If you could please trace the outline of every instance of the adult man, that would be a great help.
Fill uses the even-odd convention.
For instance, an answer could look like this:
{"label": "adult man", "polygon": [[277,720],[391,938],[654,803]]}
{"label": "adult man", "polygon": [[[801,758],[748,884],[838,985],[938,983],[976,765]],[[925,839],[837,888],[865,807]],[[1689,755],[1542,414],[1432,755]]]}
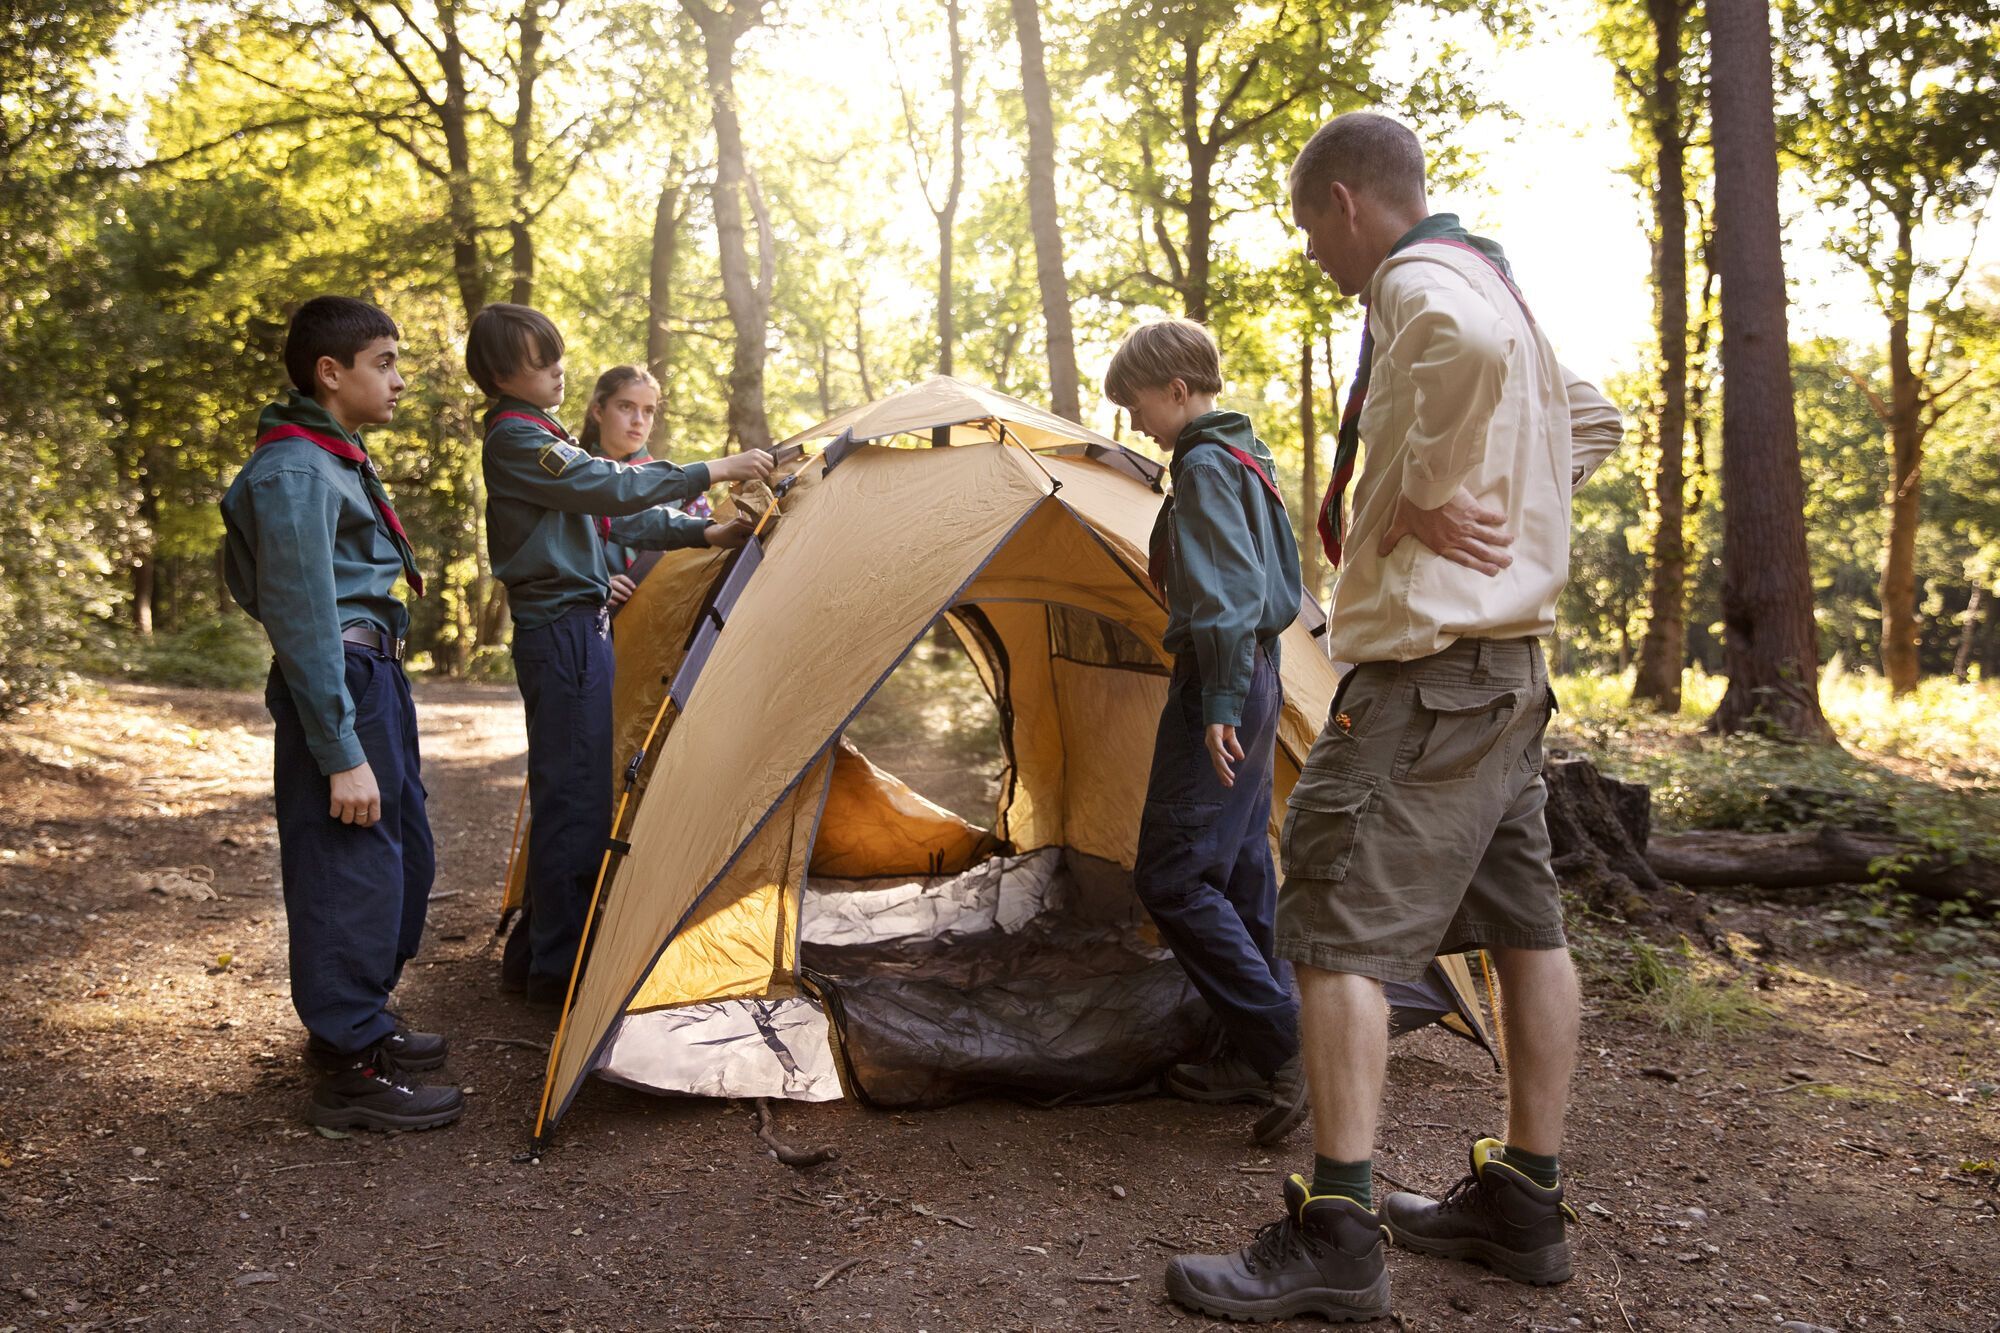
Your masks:
{"label": "adult man", "polygon": [[[1513,284],[1500,249],[1427,208],[1421,147],[1410,130],[1383,116],[1351,112],[1320,128],[1291,168],[1291,208],[1314,263],[1368,310],[1362,362],[1349,403],[1320,530],[1340,575],[1331,612],[1332,655],[1359,664],[1345,677],[1291,799],[1283,836],[1277,951],[1297,964],[1304,1052],[1315,1125],[1315,1171],[1286,1185],[1286,1216],[1239,1253],[1174,1259],[1166,1283],[1175,1300],[1213,1314],[1262,1320],[1313,1312],[1344,1321],[1383,1317],[1391,1304],[1381,1234],[1425,1252],[1479,1260],[1520,1281],[1558,1282],[1570,1275],[1558,1154],[1576,1039],[1578,1000],[1544,822],[1540,739],[1554,705],[1540,648],[1567,572],[1571,492],[1621,438],[1617,410],[1564,369]],[[1414,980],[1437,951],[1489,950],[1508,1000],[1502,1019],[1509,1059],[1507,1137],[1474,1144],[1472,1172],[1440,1201],[1399,1193],[1373,1213],[1371,1155],[1387,1056],[1383,980]],[[1360,439],[1370,442],[1349,525],[1342,522],[1342,497]]]}

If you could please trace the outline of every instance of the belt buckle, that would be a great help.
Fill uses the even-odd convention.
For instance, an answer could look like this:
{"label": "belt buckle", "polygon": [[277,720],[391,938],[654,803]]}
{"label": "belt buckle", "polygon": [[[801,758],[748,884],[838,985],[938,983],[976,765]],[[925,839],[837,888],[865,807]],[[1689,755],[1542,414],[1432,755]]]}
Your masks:
{"label": "belt buckle", "polygon": [[382,641],[387,645],[392,645],[389,651],[392,660],[400,664],[404,659],[407,640],[403,638],[390,638],[385,635]]}

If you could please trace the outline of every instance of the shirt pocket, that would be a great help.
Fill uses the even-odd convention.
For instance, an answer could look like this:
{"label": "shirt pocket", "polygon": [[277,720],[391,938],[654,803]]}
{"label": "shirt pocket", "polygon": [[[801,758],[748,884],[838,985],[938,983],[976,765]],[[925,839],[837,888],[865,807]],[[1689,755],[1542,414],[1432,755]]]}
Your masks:
{"label": "shirt pocket", "polygon": [[1473,777],[1506,734],[1520,704],[1519,688],[1417,681],[1410,720],[1398,753],[1394,774],[1397,781],[1422,784],[1458,781]]}
{"label": "shirt pocket", "polygon": [[1280,861],[1286,879],[1309,879],[1339,882],[1346,877],[1362,824],[1374,799],[1376,782],[1306,770],[1291,793],[1280,835]]}

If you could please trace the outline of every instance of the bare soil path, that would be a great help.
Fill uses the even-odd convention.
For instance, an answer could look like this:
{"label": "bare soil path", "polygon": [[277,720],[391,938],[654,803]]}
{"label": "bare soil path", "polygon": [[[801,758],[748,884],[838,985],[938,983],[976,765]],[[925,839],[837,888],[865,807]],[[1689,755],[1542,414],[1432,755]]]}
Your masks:
{"label": "bare soil path", "polygon": [[[302,1041],[288,1003],[274,833],[268,812],[268,720],[257,696],[111,685],[0,731],[0,1329],[672,1329],[1061,1330],[1198,1328],[1161,1295],[1162,1264],[1178,1248],[1238,1246],[1274,1215],[1281,1175],[1311,1162],[1304,1133],[1272,1156],[1247,1145],[1247,1114],[1157,1101],[1041,1112],[990,1100],[914,1116],[872,1113],[847,1104],[780,1107],[780,1133],[797,1144],[838,1148],[839,1161],[805,1173],[780,1166],[754,1137],[748,1107],[588,1088],[541,1164],[521,1163],[547,1026],[496,993],[487,944],[521,769],[519,705],[511,688],[426,684],[418,691],[441,869],[426,953],[404,982],[406,1014],[456,1041],[449,1070],[471,1099],[460,1125],[430,1134],[322,1139],[303,1127]],[[1735,907],[1730,924],[1766,945],[1759,997],[1777,1016],[1752,1034],[1703,1042],[1665,1037],[1599,982],[1593,987],[1567,1172],[1587,1225],[1576,1232],[1576,1280],[1538,1291],[1420,1256],[1391,1254],[1402,1329],[1770,1329],[1789,1319],[1839,1329],[2000,1330],[2000,997],[1903,959],[1819,948],[1813,921],[1797,911]],[[1435,1190],[1455,1180],[1472,1133],[1498,1126],[1500,1082],[1471,1046],[1432,1032],[1396,1043],[1379,1168],[1395,1180]]]}

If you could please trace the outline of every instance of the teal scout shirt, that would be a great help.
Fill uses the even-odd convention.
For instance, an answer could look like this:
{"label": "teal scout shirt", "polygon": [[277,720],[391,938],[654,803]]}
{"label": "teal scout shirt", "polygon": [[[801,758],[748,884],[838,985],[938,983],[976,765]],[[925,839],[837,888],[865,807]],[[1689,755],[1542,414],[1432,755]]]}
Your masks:
{"label": "teal scout shirt", "polygon": [[[220,503],[225,523],[225,577],[232,596],[267,632],[278,665],[298,709],[311,753],[322,774],[340,773],[363,764],[366,756],[354,730],[355,704],[346,694],[342,630],[364,625],[400,638],[407,634],[408,614],[392,590],[404,571],[401,553],[366,490],[358,464],[339,459],[306,439],[279,439],[252,452]],[[294,425],[360,446],[360,437],[343,429],[317,401],[295,391],[264,409],[257,424],[259,436],[276,427]]]}
{"label": "teal scout shirt", "polygon": [[[508,588],[512,617],[517,630],[550,624],[573,606],[603,606],[609,595],[607,560],[593,515],[632,516],[662,504],[698,496],[711,485],[707,465],[698,462],[684,469],[660,460],[634,466],[590,456],[540,410],[516,399],[501,398],[487,414],[482,466],[487,490],[488,545],[494,572]],[[497,417],[515,411],[536,420]]]}
{"label": "teal scout shirt", "polygon": [[[666,550],[704,547],[707,543],[706,532],[709,522],[663,506],[657,506],[637,514],[612,519],[605,535],[606,552],[613,574],[631,569],[640,550]],[[630,467],[654,461],[644,448],[620,461]]]}
{"label": "teal scout shirt", "polygon": [[1168,541],[1166,593],[1170,618],[1163,645],[1171,653],[1195,652],[1201,677],[1204,724],[1238,725],[1253,674],[1257,644],[1271,641],[1300,614],[1302,587],[1295,537],[1283,505],[1252,469],[1226,451],[1232,447],[1256,459],[1275,482],[1276,463],[1244,414],[1217,410],[1193,419],[1180,433],[1169,468],[1174,492],[1159,519]]}

